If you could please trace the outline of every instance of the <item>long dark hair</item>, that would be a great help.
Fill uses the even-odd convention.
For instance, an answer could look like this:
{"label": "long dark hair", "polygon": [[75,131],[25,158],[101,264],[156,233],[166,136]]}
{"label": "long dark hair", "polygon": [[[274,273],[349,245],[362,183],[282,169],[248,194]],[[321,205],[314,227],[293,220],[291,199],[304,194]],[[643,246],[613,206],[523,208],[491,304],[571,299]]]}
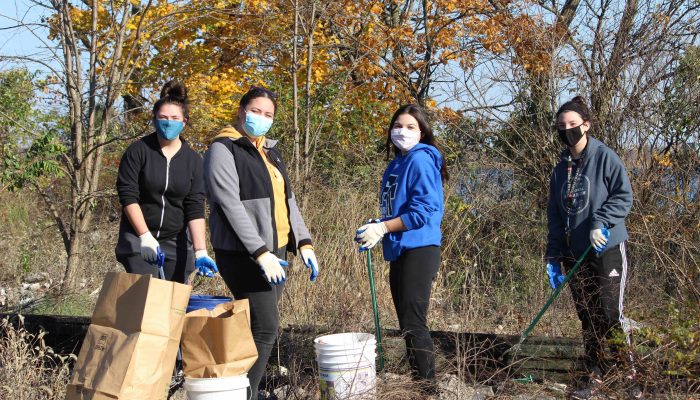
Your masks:
{"label": "long dark hair", "polygon": [[154,104],[152,112],[154,120],[158,112],[163,105],[168,104],[172,104],[180,106],[182,110],[184,119],[189,120],[189,102],[186,87],[184,83],[175,80],[171,80],[164,85],[161,91],[159,100]]}
{"label": "long dark hair", "polygon": [[[439,149],[437,142],[432,129],[427,120],[426,114],[422,107],[412,104],[407,104],[402,106],[394,113],[387,130],[386,148],[387,154],[387,158],[391,158],[391,149],[393,148],[394,155],[400,154],[400,150],[394,145],[391,139],[391,130],[395,122],[401,114],[408,114],[414,117],[418,123],[419,128],[421,132],[421,137],[420,142],[434,147],[442,154]],[[443,183],[449,179],[449,174],[446,165],[446,161],[443,155],[442,160],[441,175]]]}

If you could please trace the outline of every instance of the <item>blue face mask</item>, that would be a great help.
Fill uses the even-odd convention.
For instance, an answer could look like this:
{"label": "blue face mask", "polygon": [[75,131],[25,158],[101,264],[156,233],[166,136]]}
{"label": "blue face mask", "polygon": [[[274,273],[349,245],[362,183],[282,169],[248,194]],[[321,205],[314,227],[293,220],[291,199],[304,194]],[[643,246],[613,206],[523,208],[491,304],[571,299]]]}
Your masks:
{"label": "blue face mask", "polygon": [[155,127],[158,134],[164,139],[168,140],[172,140],[176,139],[184,128],[184,122],[182,121],[173,120],[157,119],[155,122]]}
{"label": "blue face mask", "polygon": [[269,130],[273,122],[273,120],[254,113],[247,112],[245,120],[243,127],[247,134],[254,137],[259,137],[265,135]]}

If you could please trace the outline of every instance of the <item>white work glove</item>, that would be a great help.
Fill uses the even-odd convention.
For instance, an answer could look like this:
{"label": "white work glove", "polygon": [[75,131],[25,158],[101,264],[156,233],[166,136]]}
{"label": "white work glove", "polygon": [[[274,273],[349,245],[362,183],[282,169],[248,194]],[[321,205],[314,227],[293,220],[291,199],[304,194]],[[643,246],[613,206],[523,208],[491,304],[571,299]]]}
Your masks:
{"label": "white work glove", "polygon": [[310,281],[314,281],[317,277],[319,272],[319,267],[318,262],[313,249],[309,248],[301,248],[300,251],[301,257],[303,262],[307,268],[311,269]]}
{"label": "white work glove", "polygon": [[605,250],[607,245],[610,234],[607,228],[601,228],[599,229],[594,229],[590,231],[590,241],[593,248],[596,253],[600,253]]}
{"label": "white work glove", "polygon": [[150,231],[147,232],[139,236],[140,240],[140,249],[142,258],[149,263],[153,263],[157,261],[158,257],[158,251],[159,245],[158,241],[154,238]]}
{"label": "white work glove", "polygon": [[278,285],[286,280],[286,273],[283,267],[289,266],[287,262],[278,258],[270,252],[268,251],[259,256],[256,260],[261,267],[261,271],[268,283]]}
{"label": "white work glove", "polygon": [[360,244],[360,251],[362,251],[373,248],[383,237],[388,231],[385,224],[382,222],[376,222],[372,223],[369,223],[362,226],[357,230],[357,234],[354,240]]}

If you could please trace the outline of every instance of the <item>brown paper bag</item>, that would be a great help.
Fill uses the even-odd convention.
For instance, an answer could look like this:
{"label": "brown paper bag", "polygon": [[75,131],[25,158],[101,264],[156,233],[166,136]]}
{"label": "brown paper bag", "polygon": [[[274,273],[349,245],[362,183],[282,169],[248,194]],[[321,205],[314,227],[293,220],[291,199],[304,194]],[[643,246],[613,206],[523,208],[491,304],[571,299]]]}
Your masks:
{"label": "brown paper bag", "polygon": [[94,310],[90,326],[76,362],[66,399],[162,400],[166,398],[174,367],[187,304],[191,290],[190,286],[158,279],[145,275],[110,272],[105,279]]}
{"label": "brown paper bag", "polygon": [[184,325],[181,344],[184,374],[187,378],[214,378],[241,375],[249,371],[257,358],[257,352],[250,328],[250,313],[248,300],[244,299],[217,305],[214,310],[200,309],[187,314]]}

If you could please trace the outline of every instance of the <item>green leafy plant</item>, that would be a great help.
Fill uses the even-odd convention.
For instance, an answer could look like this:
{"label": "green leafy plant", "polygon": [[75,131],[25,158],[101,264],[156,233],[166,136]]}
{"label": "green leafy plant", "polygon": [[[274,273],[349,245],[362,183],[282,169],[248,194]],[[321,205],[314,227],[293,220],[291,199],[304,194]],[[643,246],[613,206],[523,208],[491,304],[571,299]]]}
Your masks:
{"label": "green leafy plant", "polygon": [[648,354],[650,358],[660,360],[662,369],[661,373],[668,376],[679,377],[695,381],[700,380],[700,311],[697,305],[690,305],[678,306],[670,306],[668,312],[668,323],[661,325],[651,326],[642,328],[639,337],[641,345],[639,352]]}

